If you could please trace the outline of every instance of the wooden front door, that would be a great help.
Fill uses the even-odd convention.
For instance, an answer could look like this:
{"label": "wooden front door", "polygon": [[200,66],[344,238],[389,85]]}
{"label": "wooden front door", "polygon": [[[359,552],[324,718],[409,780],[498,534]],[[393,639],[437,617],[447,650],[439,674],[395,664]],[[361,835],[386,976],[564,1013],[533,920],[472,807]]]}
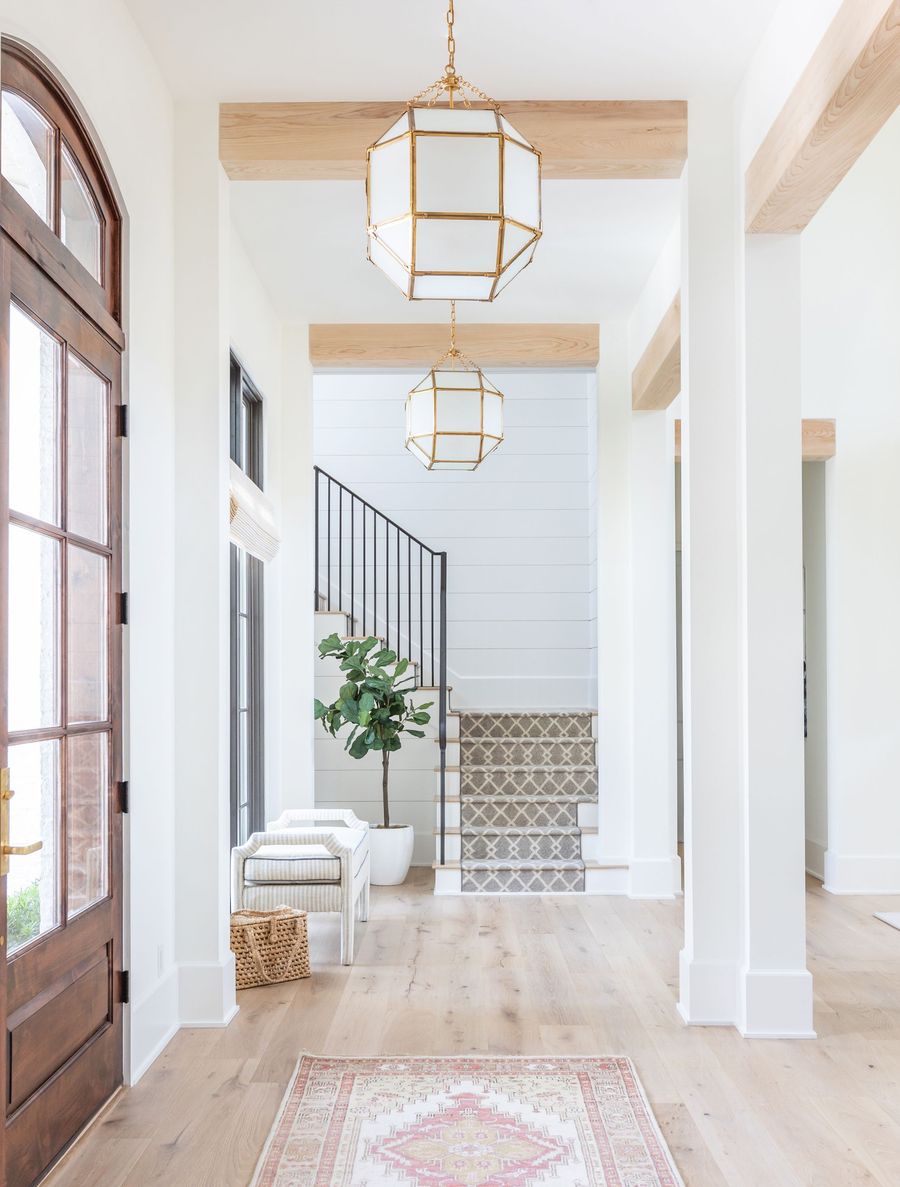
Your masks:
{"label": "wooden front door", "polygon": [[0,918],[5,929],[2,991],[6,1187],[30,1186],[122,1082],[122,828],[117,793],[121,772],[121,605],[120,441],[116,434],[116,411],[120,401],[121,356],[117,348],[5,233],[0,236],[2,319],[0,323],[0,508],[3,513],[0,603],[2,649],[0,727],[4,853],[0,889]]}

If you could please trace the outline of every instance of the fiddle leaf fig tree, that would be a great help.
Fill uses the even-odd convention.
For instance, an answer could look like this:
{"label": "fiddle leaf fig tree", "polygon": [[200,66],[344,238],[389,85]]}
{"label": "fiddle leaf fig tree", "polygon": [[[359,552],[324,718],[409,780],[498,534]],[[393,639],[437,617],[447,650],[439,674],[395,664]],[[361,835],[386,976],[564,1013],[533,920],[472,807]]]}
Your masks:
{"label": "fiddle leaf fig tree", "polygon": [[389,792],[389,762],[391,753],[401,748],[400,736],[405,733],[422,738],[426,732],[418,727],[430,722],[429,710],[434,702],[413,705],[408,697],[416,688],[414,677],[406,675],[410,667],[408,659],[398,659],[395,652],[381,646],[381,640],[372,636],[361,640],[343,640],[335,633],[319,642],[319,655],[335,659],[346,679],[336,700],[330,706],[315,700],[315,717],[334,738],[344,726],[351,726],[344,748],[354,759],[362,759],[371,751],[380,751],[382,758],[382,785],[384,828],[390,828]]}

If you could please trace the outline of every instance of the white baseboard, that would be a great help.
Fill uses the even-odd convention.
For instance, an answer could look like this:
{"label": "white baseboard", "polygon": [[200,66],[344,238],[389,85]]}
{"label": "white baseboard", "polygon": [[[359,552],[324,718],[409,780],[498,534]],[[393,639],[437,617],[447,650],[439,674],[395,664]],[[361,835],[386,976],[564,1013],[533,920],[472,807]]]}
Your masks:
{"label": "white baseboard", "polygon": [[740,976],[741,989],[740,1016],[736,1027],[744,1038],[816,1038],[813,1022],[813,988],[811,975],[806,969],[766,970],[745,969]]}
{"label": "white baseboard", "polygon": [[182,1026],[197,1027],[225,1027],[237,1011],[235,983],[235,963],[233,955],[230,951],[223,960],[214,962],[200,962],[179,965],[179,1018]]}
{"label": "white baseboard", "polygon": [[840,854],[827,849],[824,856],[824,890],[836,895],[867,895],[900,894],[900,855],[856,855]]}
{"label": "white baseboard", "polygon": [[673,900],[682,894],[682,870],[680,857],[675,854],[665,858],[632,858],[629,863],[630,882],[628,894],[631,899],[665,900]]}
{"label": "white baseboard", "polygon": [[135,1001],[129,1008],[129,1028],[130,1057],[128,1061],[127,1081],[130,1086],[136,1084],[178,1031],[179,1027],[178,968],[174,965],[139,1001]]}
{"label": "white baseboard", "polygon": [[820,881],[824,881],[825,873],[825,862],[826,846],[820,843],[807,838],[805,842],[805,856],[806,872]]}
{"label": "white baseboard", "polygon": [[738,1012],[738,968],[732,961],[691,959],[684,948],[679,955],[679,977],[680,993],[677,1009],[686,1024],[705,1026],[735,1026]]}

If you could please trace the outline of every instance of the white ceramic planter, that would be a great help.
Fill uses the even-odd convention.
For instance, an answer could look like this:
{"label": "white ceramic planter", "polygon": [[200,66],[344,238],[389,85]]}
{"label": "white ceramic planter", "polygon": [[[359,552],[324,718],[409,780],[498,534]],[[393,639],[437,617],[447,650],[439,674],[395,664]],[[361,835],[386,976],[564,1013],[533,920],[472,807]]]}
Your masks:
{"label": "white ceramic planter", "polygon": [[369,829],[370,863],[370,878],[372,884],[385,886],[398,885],[405,881],[412,859],[414,843],[414,831],[412,826],[407,825],[393,826],[387,829],[373,825]]}

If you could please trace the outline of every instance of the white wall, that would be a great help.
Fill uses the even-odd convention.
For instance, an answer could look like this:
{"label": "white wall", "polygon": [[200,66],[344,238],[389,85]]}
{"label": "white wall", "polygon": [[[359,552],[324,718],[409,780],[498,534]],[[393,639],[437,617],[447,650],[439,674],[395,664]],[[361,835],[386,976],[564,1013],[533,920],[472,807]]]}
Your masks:
{"label": "white wall", "polygon": [[806,869],[820,880],[824,878],[824,862],[828,839],[827,816],[827,742],[826,559],[826,524],[825,509],[826,465],[822,463],[803,463],[803,516],[804,620],[806,675],[805,797],[806,811]]}
{"label": "white wall", "polygon": [[900,290],[900,113],[895,113],[802,235],[803,289],[803,416],[837,419],[837,453],[826,465],[828,712],[828,845],[825,886],[837,892],[869,891],[900,892],[900,797],[897,793],[897,773],[900,768],[900,626],[900,547],[895,526],[900,505],[900,335],[898,329]]}
{"label": "white wall", "polygon": [[[0,24],[3,33],[21,38],[45,55],[71,86],[96,129],[122,193],[128,219],[125,280],[126,375],[131,431],[127,451],[127,544],[129,556],[130,625],[128,631],[127,771],[131,793],[131,812],[126,827],[128,957],[132,978],[131,1037],[128,1061],[132,1075],[140,1072],[177,1023],[177,985],[174,945],[174,765],[173,732],[174,644],[173,465],[174,461],[173,316],[174,217],[173,212],[173,107],[155,64],[124,4],[111,0],[4,0]],[[102,36],[85,37],[85,29],[102,30]]]}
{"label": "white wall", "polygon": [[320,373],[314,377],[315,459],[319,465],[433,548],[448,551],[449,670],[455,708],[584,708],[594,706],[591,542],[593,497],[589,405],[594,389],[594,375],[576,372],[491,372],[491,378],[505,394],[505,443],[474,473],[427,472],[404,448],[404,396],[419,376],[408,373],[351,374]]}

